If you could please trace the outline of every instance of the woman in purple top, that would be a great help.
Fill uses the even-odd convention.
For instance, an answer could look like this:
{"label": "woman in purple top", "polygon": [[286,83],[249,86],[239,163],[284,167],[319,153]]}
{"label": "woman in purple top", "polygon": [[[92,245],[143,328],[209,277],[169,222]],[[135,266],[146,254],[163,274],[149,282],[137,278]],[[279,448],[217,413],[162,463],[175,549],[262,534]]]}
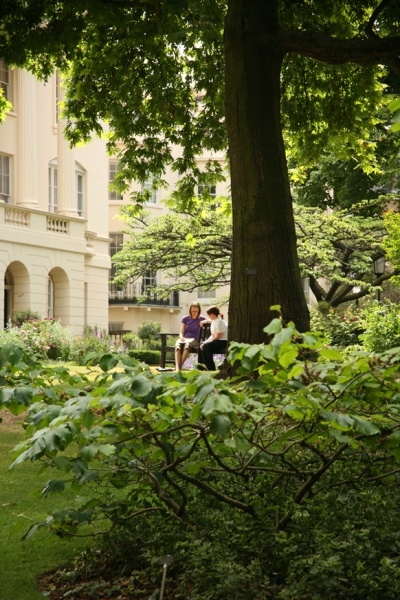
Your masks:
{"label": "woman in purple top", "polygon": [[199,341],[201,330],[201,322],[207,319],[201,315],[201,308],[198,302],[192,302],[189,308],[189,315],[185,316],[181,319],[180,335],[175,345],[175,362],[177,371],[181,370],[183,365],[189,354],[190,348],[199,347]]}

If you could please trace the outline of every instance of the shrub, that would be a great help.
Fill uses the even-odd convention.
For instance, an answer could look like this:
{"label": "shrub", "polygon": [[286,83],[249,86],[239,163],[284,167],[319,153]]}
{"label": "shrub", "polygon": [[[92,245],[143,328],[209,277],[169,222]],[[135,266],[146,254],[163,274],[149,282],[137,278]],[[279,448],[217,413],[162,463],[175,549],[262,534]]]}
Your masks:
{"label": "shrub", "polygon": [[327,311],[323,305],[321,310],[311,310],[310,316],[311,318],[311,327],[313,331],[319,331],[325,334],[330,344],[345,347],[360,344],[360,335],[364,332],[363,315],[363,310],[356,306],[352,305],[345,308],[337,309],[329,308]]}
{"label": "shrub", "polygon": [[[79,365],[83,366],[85,363],[84,359],[87,354],[92,353],[101,354],[109,351],[110,345],[108,339],[101,338],[89,333],[80,338],[81,337],[76,337],[71,344],[70,360]],[[98,359],[91,363],[94,364],[98,364]]]}
{"label": "shrub", "polygon": [[141,362],[152,365],[156,364],[160,364],[161,356],[161,352],[157,350],[149,350],[133,349],[128,351],[128,355],[138,361]]}
{"label": "shrub", "polygon": [[23,310],[17,311],[14,313],[13,320],[13,324],[17,327],[21,327],[21,326],[25,321],[34,320],[41,320],[41,315],[37,312],[33,311],[30,309],[25,309]]}
{"label": "shrub", "polygon": [[68,360],[70,351],[70,346],[73,339],[73,333],[71,329],[67,327],[63,327],[60,322],[53,319],[45,319],[43,320],[30,320],[26,321],[19,327],[10,327],[2,333],[0,337],[1,343],[6,343],[11,341],[18,342],[22,342],[28,350],[44,358],[55,360],[59,359],[64,360]]}
{"label": "shrub", "polygon": [[133,332],[123,334],[122,339],[125,344],[126,344],[129,349],[139,348],[141,344],[141,340],[137,333]]}
{"label": "shrub", "polygon": [[379,303],[376,301],[370,303],[365,311],[363,311],[362,320],[362,324],[365,331],[360,337],[365,348],[370,351],[377,352],[382,352],[396,347],[400,347],[400,306],[388,301],[384,303]]}
{"label": "shrub", "polygon": [[[155,582],[160,575],[159,557],[173,552],[175,560],[171,572],[176,585],[175,597],[187,600],[264,600],[268,598],[357,600],[394,599],[400,597],[400,515],[396,507],[400,454],[400,383],[399,379],[400,349],[377,355],[361,351],[345,354],[327,346],[322,336],[299,333],[291,323],[284,327],[280,319],[274,319],[264,331],[273,338],[270,345],[231,343],[228,360],[238,366],[235,377],[225,380],[194,371],[156,374],[123,354],[108,354],[99,359],[102,372],[91,385],[73,391],[74,397],[57,397],[57,388],[40,402],[33,381],[29,397],[26,386],[17,393],[14,381],[0,396],[0,406],[13,398],[14,408],[22,412],[33,398],[26,424],[26,438],[17,448],[14,466],[24,461],[41,461],[45,468],[57,467],[56,478],[48,481],[42,493],[61,492],[69,483],[82,491],[78,502],[31,526],[26,537],[40,528],[52,529],[59,537],[76,535],[82,526],[116,536],[112,548],[126,548],[118,560],[126,559],[119,572],[129,573],[133,599],[150,596],[143,593],[143,572]],[[306,349],[316,360],[300,360]],[[121,362],[124,368],[109,372]],[[0,367],[6,359],[0,354]]]}
{"label": "shrub", "polygon": [[160,349],[160,341],[161,323],[148,320],[143,322],[141,326],[139,326],[137,330],[137,334],[142,341],[145,348],[152,349]]}

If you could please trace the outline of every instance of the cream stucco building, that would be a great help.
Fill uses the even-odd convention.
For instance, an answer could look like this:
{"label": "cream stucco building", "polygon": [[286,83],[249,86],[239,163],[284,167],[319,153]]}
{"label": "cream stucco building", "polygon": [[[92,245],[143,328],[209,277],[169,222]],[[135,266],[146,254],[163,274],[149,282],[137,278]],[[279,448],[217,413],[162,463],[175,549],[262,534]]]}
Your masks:
{"label": "cream stucco building", "polygon": [[[146,286],[155,282],[159,284],[165,283],[165,274],[161,272],[156,273],[149,271],[143,279],[129,284],[122,290],[118,290],[111,284],[109,291],[109,325],[110,331],[135,331],[143,321],[149,320],[161,323],[162,331],[169,332],[178,332],[182,316],[188,314],[188,309],[191,302],[197,301],[201,304],[203,315],[208,306],[215,303],[216,299],[229,295],[229,286],[208,290],[199,289],[193,292],[174,292],[167,298],[149,297],[143,302],[139,303],[137,297],[145,294]],[[109,219],[110,255],[114,254],[121,246],[123,242],[123,225],[118,218],[118,213],[122,204],[129,203],[129,195],[131,191],[140,191],[140,185],[133,183],[131,189],[125,196],[121,197],[114,192],[109,192]],[[166,171],[164,178],[168,184],[168,188],[153,190],[149,201],[146,206],[146,210],[154,217],[160,216],[168,211],[163,201],[168,197],[177,182],[177,174],[171,170]],[[209,189],[211,196],[227,195],[227,183],[221,183]],[[198,157],[198,163],[200,167],[210,159],[224,163],[226,157],[214,153],[213,155]],[[109,178],[111,183],[118,168],[118,162],[111,159],[109,169]],[[150,178],[144,186],[150,189],[152,182]],[[221,309],[227,314],[227,305]],[[180,149],[176,148],[174,152],[178,154]]]}
{"label": "cream stucco building", "polygon": [[[59,116],[58,103],[62,98],[63,91],[55,74],[46,84],[37,80],[27,71],[10,68],[0,59],[0,87],[14,107],[0,126],[0,282],[0,327],[4,327],[15,312],[28,308],[44,317],[54,317],[80,335],[86,325],[117,331],[135,331],[144,320],[160,322],[164,331],[178,331],[180,321],[192,301],[197,300],[205,307],[228,292],[227,288],[189,293],[174,293],[168,298],[149,297],[140,304],[137,297],[145,294],[146,286],[154,282],[163,283],[163,273],[149,273],[141,280],[132,282],[120,291],[109,283],[112,275],[110,257],[121,246],[123,239],[118,213],[121,204],[129,202],[129,193],[122,197],[107,189],[118,168],[118,162],[106,154],[106,141],[96,138],[86,146],[71,149],[63,136],[63,123]],[[167,209],[162,201],[170,192],[163,189],[153,192],[147,208],[155,216],[165,213]],[[221,184],[210,191],[216,195],[226,194],[226,184]],[[170,171],[165,178],[172,188],[176,182],[176,174]],[[222,156],[212,156],[213,160],[224,161]],[[205,162],[208,157],[199,157],[199,163]],[[131,189],[138,190],[138,186],[133,184]]]}
{"label": "cream stucco building", "polygon": [[108,161],[104,140],[96,139],[85,147],[72,150],[62,136],[63,124],[59,117],[58,104],[63,92],[55,75],[46,84],[38,81],[29,73],[19,69],[11,69],[0,60],[0,86],[14,107],[0,127],[0,282],[0,326],[4,327],[15,311],[29,308],[44,317],[54,317],[73,329],[76,334],[81,334],[85,324],[108,328],[108,276],[110,265],[108,227]]}

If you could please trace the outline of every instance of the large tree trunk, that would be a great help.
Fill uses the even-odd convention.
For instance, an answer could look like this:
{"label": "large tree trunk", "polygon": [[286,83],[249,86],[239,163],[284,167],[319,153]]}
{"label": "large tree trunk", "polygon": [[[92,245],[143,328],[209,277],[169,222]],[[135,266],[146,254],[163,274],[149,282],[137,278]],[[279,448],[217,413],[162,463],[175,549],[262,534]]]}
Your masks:
{"label": "large tree trunk", "polygon": [[280,75],[283,55],[268,51],[266,47],[267,36],[275,34],[278,29],[277,0],[229,0],[225,28],[226,78],[226,97],[225,104],[230,156],[233,217],[233,251],[230,307],[229,311],[230,339],[243,342],[258,343],[266,340],[263,329],[276,314],[268,309],[273,305],[280,305],[284,320],[293,320],[300,331],[309,329],[309,313],[302,287],[297,255],[295,229],[287,166],[281,128],[280,111]]}

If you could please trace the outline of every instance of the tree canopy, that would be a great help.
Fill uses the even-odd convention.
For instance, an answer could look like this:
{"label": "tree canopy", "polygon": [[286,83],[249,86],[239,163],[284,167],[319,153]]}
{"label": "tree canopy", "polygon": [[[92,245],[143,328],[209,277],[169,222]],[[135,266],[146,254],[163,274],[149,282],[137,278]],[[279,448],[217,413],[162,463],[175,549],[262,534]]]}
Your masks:
{"label": "tree canopy", "polygon": [[[164,271],[171,279],[153,290],[158,293],[183,290],[192,291],[200,286],[210,290],[229,284],[231,275],[232,239],[232,222],[229,199],[220,198],[217,210],[203,199],[194,198],[192,212],[181,212],[176,209],[163,216],[152,218],[145,212],[131,211],[130,207],[123,207],[121,216],[128,238],[121,251],[114,255],[113,261],[117,268],[116,283],[123,284],[142,277],[148,269],[155,271]],[[317,300],[327,302],[334,307],[346,302],[360,298],[370,293],[371,289],[396,274],[398,270],[391,270],[376,278],[373,272],[373,261],[385,254],[383,237],[387,234],[383,211],[388,197],[382,197],[372,202],[364,201],[350,208],[327,212],[320,208],[310,208],[295,203],[294,209],[300,270],[302,278],[309,278],[311,288]],[[362,214],[367,210],[376,214],[368,215]]]}
{"label": "tree canopy", "polygon": [[219,163],[212,160],[213,152],[228,148],[231,176],[233,231],[230,318],[230,336],[235,340],[258,342],[266,338],[262,330],[271,317],[270,305],[281,304],[284,318],[295,320],[300,330],[308,330],[309,316],[302,289],[286,156],[309,168],[328,152],[339,158],[352,158],[363,167],[374,159],[374,145],[368,142],[372,128],[378,124],[377,109],[384,104],[384,79],[388,69],[399,71],[400,41],[400,5],[395,0],[363,0],[298,2],[291,0],[141,0],[39,0],[4,0],[0,9],[0,53],[10,64],[25,66],[45,78],[55,66],[65,72],[68,91],[65,113],[69,121],[67,134],[73,143],[88,141],[93,133],[101,134],[106,128],[110,151],[120,156],[122,169],[118,179],[121,191],[128,188],[130,180],[144,181],[151,172],[157,185],[163,185],[166,167],[179,173],[178,200],[189,205],[200,171],[196,158],[202,153],[209,159],[204,169],[215,179],[224,177]]}

